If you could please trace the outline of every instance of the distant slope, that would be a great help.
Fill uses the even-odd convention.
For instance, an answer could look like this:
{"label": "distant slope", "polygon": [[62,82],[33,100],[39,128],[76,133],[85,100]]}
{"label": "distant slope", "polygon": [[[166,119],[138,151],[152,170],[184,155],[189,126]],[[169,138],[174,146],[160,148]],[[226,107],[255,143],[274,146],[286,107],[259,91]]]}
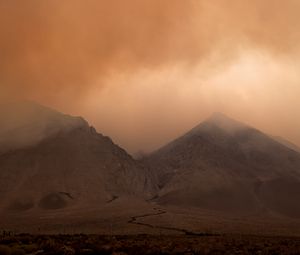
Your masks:
{"label": "distant slope", "polygon": [[82,117],[75,117],[63,114],[51,109],[30,101],[23,101],[5,104],[0,105],[0,153],[10,150],[27,147],[36,144],[44,139],[60,131],[69,131],[73,129],[88,126],[88,124]]}
{"label": "distant slope", "polygon": [[267,210],[293,217],[300,217],[300,206],[298,202],[300,198],[300,154],[286,147],[259,131],[253,128],[229,118],[222,114],[217,113],[207,120],[197,126],[188,133],[155,152],[143,161],[150,167],[158,180],[161,189],[157,201],[164,204],[173,204],[183,206],[193,206],[235,213],[245,213],[262,212]]}
{"label": "distant slope", "polygon": [[[150,177],[149,172],[122,149],[113,143],[110,138],[100,135],[82,119],[65,115],[38,105],[27,105],[34,114],[28,116],[34,118],[29,121],[25,118],[23,123],[16,129],[7,128],[5,132],[13,135],[12,139],[6,139],[4,145],[11,145],[7,142],[13,142],[11,148],[0,155],[0,207],[5,211],[19,212],[37,209],[42,210],[61,209],[71,206],[98,206],[121,196],[135,196],[143,198],[151,197],[155,190],[155,186]],[[26,143],[19,143],[19,139],[24,137]],[[27,139],[26,133],[33,137],[33,140]],[[15,120],[19,120],[17,115]]]}
{"label": "distant slope", "polygon": [[280,143],[293,150],[300,153],[300,147],[299,147],[291,142],[281,137],[277,136],[273,136],[272,138]]}

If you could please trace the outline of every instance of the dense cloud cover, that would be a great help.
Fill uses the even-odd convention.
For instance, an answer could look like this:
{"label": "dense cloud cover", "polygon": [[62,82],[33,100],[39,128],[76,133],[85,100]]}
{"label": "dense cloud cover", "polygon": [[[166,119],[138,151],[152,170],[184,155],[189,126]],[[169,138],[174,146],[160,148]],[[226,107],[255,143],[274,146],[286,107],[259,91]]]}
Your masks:
{"label": "dense cloud cover", "polygon": [[141,149],[150,150],[185,131],[214,111],[222,111],[273,134],[284,136],[300,145],[299,127],[300,121],[297,115],[300,104],[298,99],[300,94],[298,73],[299,69],[300,17],[300,2],[296,0],[174,0],[113,0],[109,1],[101,0],[2,0],[0,4],[0,95],[1,102],[10,98],[23,98],[32,99],[66,112],[84,116],[101,131],[109,135],[132,152]]}

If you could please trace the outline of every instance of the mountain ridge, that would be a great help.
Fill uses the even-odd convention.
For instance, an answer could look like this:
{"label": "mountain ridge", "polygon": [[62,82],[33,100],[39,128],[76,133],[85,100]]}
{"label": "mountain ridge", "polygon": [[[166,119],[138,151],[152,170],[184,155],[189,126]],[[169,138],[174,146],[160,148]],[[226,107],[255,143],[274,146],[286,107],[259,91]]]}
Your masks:
{"label": "mountain ridge", "polygon": [[[254,128],[226,117],[222,114],[217,114],[207,119],[185,134],[159,149],[143,160],[151,168],[159,182],[160,192],[157,200],[159,203],[201,207],[217,210],[234,212],[241,211],[248,212],[263,211],[267,210],[279,212],[286,215],[300,217],[300,207],[295,205],[300,193],[300,168],[300,154],[274,140],[269,136]],[[289,196],[287,191],[293,192],[294,196]],[[282,191],[280,196],[276,190]],[[277,199],[271,193],[277,194]],[[286,205],[280,208],[281,203]],[[286,203],[283,201],[291,201]]]}
{"label": "mountain ridge", "polygon": [[[32,134],[39,134],[38,138],[0,153],[0,205],[2,212],[13,212],[17,213],[54,210],[70,208],[102,206],[121,197],[133,197],[158,203],[160,205],[173,205],[186,208],[194,207],[234,214],[276,213],[288,217],[300,218],[300,207],[297,202],[300,197],[300,154],[275,140],[257,129],[219,113],[213,115],[193,128],[188,132],[142,159],[137,161],[108,137],[100,134],[82,118],[66,115],[45,107],[29,103],[24,115],[25,121],[32,129]],[[17,129],[12,129],[12,134],[24,128],[22,121],[17,123]],[[28,128],[20,133],[27,134]],[[15,139],[21,136],[10,135]],[[28,116],[34,118],[28,120]]]}
{"label": "mountain ridge", "polygon": [[30,101],[23,101],[19,102],[15,102],[3,105],[0,108],[0,120],[1,124],[0,131],[0,154],[8,150],[12,150],[38,144],[42,140],[59,132],[65,131],[67,132],[75,128],[81,127],[82,128],[89,128],[89,124],[81,117],[73,117],[73,116],[61,113],[51,108],[46,107]]}
{"label": "mountain ridge", "polygon": [[[13,212],[20,213],[37,210],[50,210],[65,209],[71,207],[95,207],[100,206],[118,197],[127,196],[134,196],[142,199],[151,197],[156,188],[147,169],[129,155],[126,151],[115,144],[110,138],[100,134],[83,119],[62,114],[47,108],[33,104],[29,106],[33,113],[39,113],[43,115],[35,116],[34,121],[38,121],[40,117],[43,122],[42,128],[34,122],[30,123],[34,128],[34,132],[38,131],[44,135],[30,142],[6,151],[0,154],[0,206],[3,212]],[[54,123],[54,128],[49,132],[44,133],[48,124],[52,128]],[[24,134],[28,133],[26,128]],[[58,119],[58,123],[54,122]]]}

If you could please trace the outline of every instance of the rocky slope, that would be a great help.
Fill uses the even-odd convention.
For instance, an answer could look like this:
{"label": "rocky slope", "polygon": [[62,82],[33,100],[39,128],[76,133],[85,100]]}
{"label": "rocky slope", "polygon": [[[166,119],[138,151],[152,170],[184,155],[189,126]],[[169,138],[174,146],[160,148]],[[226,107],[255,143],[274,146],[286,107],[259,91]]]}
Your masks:
{"label": "rocky slope", "polygon": [[95,129],[89,126],[87,122],[81,118],[72,117],[33,103],[25,102],[22,107],[13,105],[12,109],[21,111],[2,112],[1,124],[3,123],[0,134],[0,146],[2,150],[0,157],[0,208],[5,212],[19,212],[37,209],[42,210],[49,210],[66,208],[72,206],[76,207],[87,206],[92,207],[107,203],[121,196],[135,196],[145,198],[151,197],[155,190],[155,186],[152,182],[148,171],[122,149],[112,142],[110,138],[97,133]]}
{"label": "rocky slope", "polygon": [[189,132],[150,155],[142,161],[152,169],[159,183],[160,191],[156,201],[162,204],[170,204],[188,207],[197,207],[233,213],[254,213],[269,212],[292,217],[300,217],[300,206],[298,202],[300,198],[300,154],[276,141],[258,130],[231,119],[218,113],[197,126]]}
{"label": "rocky slope", "polygon": [[295,144],[281,137],[277,136],[274,137],[274,135],[272,138],[285,146],[295,151],[300,153],[300,149],[299,146],[298,146]]}

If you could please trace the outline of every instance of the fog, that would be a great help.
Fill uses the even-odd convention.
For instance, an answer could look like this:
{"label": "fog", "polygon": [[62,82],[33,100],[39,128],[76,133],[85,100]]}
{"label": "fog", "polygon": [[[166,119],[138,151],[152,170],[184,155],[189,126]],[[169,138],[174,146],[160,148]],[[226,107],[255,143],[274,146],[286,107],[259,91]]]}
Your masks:
{"label": "fog", "polygon": [[300,145],[299,97],[300,93],[299,78],[300,2],[296,0],[281,1],[277,0],[171,0],[162,1],[154,0],[103,1],[57,0],[2,0],[0,4],[0,100],[30,99],[64,112],[83,116],[100,132],[110,136],[113,140],[133,153],[139,150],[150,151],[192,128],[215,111],[221,112],[273,135],[284,137]]}

